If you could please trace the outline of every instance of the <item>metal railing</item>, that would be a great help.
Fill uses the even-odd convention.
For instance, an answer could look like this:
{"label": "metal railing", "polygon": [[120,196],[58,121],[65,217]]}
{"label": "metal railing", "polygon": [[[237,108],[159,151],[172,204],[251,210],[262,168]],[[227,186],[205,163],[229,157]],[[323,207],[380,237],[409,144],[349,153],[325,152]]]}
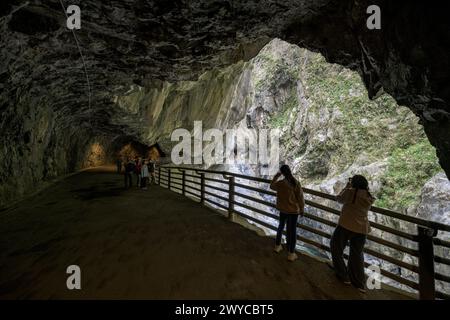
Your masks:
{"label": "metal railing", "polygon": [[[436,290],[436,281],[440,281],[446,284],[450,284],[450,276],[436,271],[436,265],[450,266],[450,259],[435,254],[436,245],[446,250],[450,248],[450,242],[435,237],[439,231],[450,232],[450,226],[406,215],[382,208],[371,207],[372,218],[370,222],[372,229],[376,229],[380,236],[369,234],[367,240],[377,244],[377,248],[382,247],[393,254],[388,254],[367,246],[364,251],[367,255],[407,271],[410,275],[406,276],[381,268],[381,274],[397,283],[408,287],[419,294],[419,299],[450,299],[450,294]],[[201,204],[209,204],[226,211],[230,219],[237,215],[260,226],[276,231],[276,224],[278,217],[273,211],[276,193],[269,189],[270,180],[228,172],[168,166],[159,166],[156,171],[157,183],[161,186],[189,197],[198,199]],[[331,228],[337,227],[336,221],[340,213],[338,209],[307,199],[304,218],[297,224],[298,228],[322,240],[331,238],[331,233],[326,230],[319,230],[311,222]],[[383,217],[388,217],[399,220],[412,225],[416,232],[407,231],[394,228],[386,223],[374,222],[374,216],[383,222]],[[297,233],[297,240],[314,247],[329,252],[329,246],[321,241]],[[335,196],[306,188],[302,188],[305,194],[312,198],[316,197],[324,201],[336,202]],[[241,192],[244,190],[258,193],[258,198]],[[331,219],[327,216],[321,216],[321,212],[333,215],[336,219]],[[273,219],[273,224],[263,221],[260,217]],[[385,234],[392,235],[396,242],[386,239]],[[250,186],[251,183],[264,185],[265,187]],[[400,259],[394,255],[400,255],[409,259]],[[252,215],[244,213],[245,210],[252,211]],[[255,204],[243,203],[249,201]],[[367,261],[366,268],[370,265]]]}

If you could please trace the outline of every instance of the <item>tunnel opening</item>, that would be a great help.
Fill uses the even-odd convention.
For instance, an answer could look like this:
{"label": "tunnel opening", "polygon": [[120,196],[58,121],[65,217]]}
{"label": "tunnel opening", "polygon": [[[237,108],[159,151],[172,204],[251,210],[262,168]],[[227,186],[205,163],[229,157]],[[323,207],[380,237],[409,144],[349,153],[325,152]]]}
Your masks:
{"label": "tunnel opening", "polygon": [[[204,131],[220,122],[220,130],[235,128],[268,129],[280,129],[280,159],[289,165],[305,187],[336,195],[353,174],[363,174],[369,181],[371,191],[376,197],[375,206],[392,209],[411,216],[419,216],[428,220],[446,223],[450,217],[445,209],[434,208],[448,208],[450,198],[439,196],[445,174],[439,165],[435,150],[428,140],[417,116],[406,107],[400,105],[387,93],[378,93],[376,97],[369,92],[360,74],[341,65],[329,63],[323,55],[274,38],[250,61],[218,70],[211,70],[202,75],[198,81],[162,85],[154,89],[136,88],[121,98],[122,107],[129,109],[133,104],[154,106],[161,102],[162,90],[167,97],[162,103],[162,110],[150,108],[145,111],[150,113],[153,123],[164,122],[164,127],[152,127],[149,136],[167,136],[163,142],[170,150],[173,145],[168,142],[171,130],[181,127],[193,132],[192,118],[203,120]],[[201,167],[221,171],[228,171],[261,178],[270,178],[261,175],[262,166],[239,164],[232,165],[204,163]],[[403,275],[415,279],[408,270],[372,257],[370,262],[389,270],[399,276]],[[372,214],[371,219],[398,230],[408,230],[412,225]],[[302,249],[316,256],[329,258],[328,253],[306,243],[301,243]],[[267,201],[267,195],[239,188],[239,193],[256,198],[260,201]],[[302,229],[299,234],[309,239],[315,239],[328,246],[328,240]],[[316,222],[305,222],[309,227],[329,233],[333,229]],[[373,232],[380,237],[414,247],[411,243],[406,243],[399,237]],[[309,207],[310,211],[327,220],[336,218],[331,214]],[[244,204],[263,210],[268,208],[245,198],[239,198]],[[227,206],[227,201],[218,200],[211,195],[205,197],[220,204],[210,206],[220,209]],[[338,210],[336,204],[313,197],[310,199]],[[240,208],[242,212],[257,219],[262,217],[250,209]],[[397,255],[402,259],[410,258],[386,249],[387,254]],[[380,246],[369,241],[368,247],[378,250]],[[439,283],[439,289],[448,290],[446,283]],[[274,231],[263,227],[264,232],[272,236]],[[449,239],[448,233],[440,233],[441,239]],[[180,113],[173,112],[182,108],[191,112]],[[226,192],[219,191],[220,197],[227,197]],[[216,188],[224,187],[219,183],[212,184]],[[260,226],[248,218],[247,223]],[[406,285],[399,288],[412,291]],[[278,222],[270,220],[274,227]],[[444,273],[450,271],[443,268]]]}

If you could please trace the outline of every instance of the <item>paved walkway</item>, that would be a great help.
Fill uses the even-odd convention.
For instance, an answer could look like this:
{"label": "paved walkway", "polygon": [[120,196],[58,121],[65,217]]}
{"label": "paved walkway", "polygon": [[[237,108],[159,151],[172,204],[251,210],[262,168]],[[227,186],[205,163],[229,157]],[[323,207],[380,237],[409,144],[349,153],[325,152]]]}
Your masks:
{"label": "paved walkway", "polygon": [[[399,299],[404,297],[396,293],[383,290],[369,291],[365,296],[351,287],[341,284],[326,265],[306,256],[300,255],[300,259],[293,263],[287,262],[285,253],[278,255],[272,252],[273,241],[226,219],[221,215],[186,198],[155,185],[146,191],[136,189],[124,190],[122,176],[112,173],[108,167],[89,170],[65,179],[8,211],[0,213],[0,298],[41,299],[91,299],[95,298],[156,299]],[[66,287],[66,268],[73,264],[81,266],[82,290],[69,292]]]}

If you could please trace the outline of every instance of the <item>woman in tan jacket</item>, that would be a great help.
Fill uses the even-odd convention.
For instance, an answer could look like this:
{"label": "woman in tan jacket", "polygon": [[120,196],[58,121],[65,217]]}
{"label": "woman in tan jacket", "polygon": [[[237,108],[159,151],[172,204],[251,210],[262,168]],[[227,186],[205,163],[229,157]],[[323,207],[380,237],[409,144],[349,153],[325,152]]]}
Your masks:
{"label": "woman in tan jacket", "polygon": [[[368,212],[374,200],[369,191],[368,182],[364,176],[356,175],[351,178],[346,186],[337,197],[338,202],[343,204],[339,220],[338,225],[334,232],[330,242],[331,251],[334,269],[338,277],[346,284],[352,284],[362,292],[365,292],[364,258],[363,251],[367,235],[370,231],[370,227],[368,219]],[[345,265],[343,254],[348,242],[350,243],[350,249],[348,262],[348,266]]]}
{"label": "woman in tan jacket", "polygon": [[[274,251],[278,253],[282,250],[281,241],[282,233],[287,222],[287,233],[288,261],[294,261],[298,258],[295,251],[297,235],[296,230],[298,216],[304,214],[304,198],[302,188],[300,184],[293,176],[288,165],[283,165],[278,173],[274,177],[270,185],[270,189],[277,191],[277,197],[276,208],[280,211],[279,222],[276,239],[276,243]],[[283,174],[284,178],[278,182],[278,178]]]}

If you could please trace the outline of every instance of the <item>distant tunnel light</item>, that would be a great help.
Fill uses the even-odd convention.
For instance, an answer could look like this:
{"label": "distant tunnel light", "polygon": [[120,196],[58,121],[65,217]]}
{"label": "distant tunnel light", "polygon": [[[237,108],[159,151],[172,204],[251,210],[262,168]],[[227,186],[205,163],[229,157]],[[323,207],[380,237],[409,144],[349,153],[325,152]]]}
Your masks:
{"label": "distant tunnel light", "polygon": [[105,151],[103,147],[100,143],[97,142],[92,144],[91,145],[88,150],[88,153],[86,159],[85,167],[94,167],[104,165],[106,162],[106,155]]}

